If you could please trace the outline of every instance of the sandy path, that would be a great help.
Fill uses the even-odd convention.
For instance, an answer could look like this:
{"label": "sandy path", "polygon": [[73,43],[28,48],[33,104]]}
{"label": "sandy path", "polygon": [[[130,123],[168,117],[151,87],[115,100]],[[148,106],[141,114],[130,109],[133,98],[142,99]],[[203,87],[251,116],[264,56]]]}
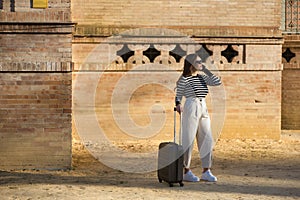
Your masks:
{"label": "sandy path", "polygon": [[[167,184],[160,184],[157,180],[156,172],[141,174],[134,174],[126,173],[111,169],[98,162],[83,148],[78,140],[74,139],[73,166],[73,170],[67,171],[0,171],[0,199],[52,199],[129,199],[147,199],[151,200],[158,199],[252,199],[300,199],[300,149],[299,134],[285,133],[280,141],[266,140],[220,140],[216,146],[213,173],[217,175],[219,180],[217,184],[199,183],[185,183],[184,187],[177,186],[170,189]],[[193,171],[198,175],[200,174],[200,163],[196,150],[193,157],[192,166]],[[130,144],[131,151],[139,151],[144,146],[140,144],[137,146]],[[121,144],[125,149],[127,144]],[[157,148],[156,144],[150,148]]]}

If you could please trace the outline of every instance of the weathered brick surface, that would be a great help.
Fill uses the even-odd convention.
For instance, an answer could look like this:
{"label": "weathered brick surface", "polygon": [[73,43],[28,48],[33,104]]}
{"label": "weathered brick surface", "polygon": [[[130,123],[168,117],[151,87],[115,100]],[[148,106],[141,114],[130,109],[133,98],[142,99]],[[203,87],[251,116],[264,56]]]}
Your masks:
{"label": "weathered brick surface", "polygon": [[258,71],[242,72],[232,72],[224,72],[223,80],[226,90],[226,117],[222,136],[233,138],[267,138],[280,139],[281,112],[281,71],[276,71],[262,72]]}
{"label": "weathered brick surface", "polygon": [[[130,29],[148,27],[174,29],[183,35],[194,36],[199,43],[205,43],[213,53],[211,57],[220,71],[226,91],[226,119],[222,136],[229,138],[280,138],[281,116],[281,79],[282,73],[281,56],[282,50],[281,46],[283,42],[280,28],[281,10],[281,2],[275,0],[263,1],[248,1],[244,0],[226,1],[192,1],[188,0],[182,1],[148,1],[132,0],[120,3],[116,1],[102,1],[84,2],[76,0],[72,2],[72,20],[78,22],[75,32],[75,37],[73,41],[73,53],[74,69],[95,70],[104,68],[95,64],[87,65],[81,65],[90,51],[100,43],[103,38],[99,37],[122,33]],[[132,64],[113,66],[107,74],[112,80],[102,84],[104,94],[109,95],[114,89],[112,85],[117,76],[121,76],[118,71],[131,70]],[[230,63],[220,54],[228,44],[236,44],[235,50],[239,51],[239,55]],[[139,104],[138,108],[144,113],[149,110],[147,101],[135,95],[136,100],[145,102],[145,107]],[[142,60],[147,63],[147,59],[139,57],[141,51],[135,51],[134,59],[136,63]],[[182,67],[182,63],[173,63],[171,58],[170,61],[174,69],[178,70]],[[165,102],[170,101],[170,97],[161,97],[161,101]],[[160,73],[171,74],[172,70]],[[143,91],[144,96],[147,92],[145,87]],[[113,119],[108,124],[112,127]],[[78,12],[86,9],[89,12]],[[141,116],[135,118],[138,122]],[[148,36],[154,35],[149,32]]]}
{"label": "weathered brick surface", "polygon": [[[145,127],[151,124],[151,116],[158,118],[165,115],[166,119],[160,131],[146,139],[155,140],[172,140],[173,119],[174,91],[166,87],[174,88],[179,72],[170,71],[160,72],[149,72],[104,72],[100,78],[97,89],[94,93],[95,105],[85,105],[77,109],[84,111],[94,109],[99,121],[99,125],[108,138],[113,141],[122,140],[139,139],[141,133],[133,132],[129,134],[115,122],[119,114],[118,108],[124,111],[128,106],[128,114],[124,118],[129,116],[137,126],[141,126]],[[225,102],[225,121],[219,121],[224,124],[220,137],[225,138],[265,138],[280,139],[281,110],[281,71],[275,71],[263,72],[255,71],[221,71],[220,74],[223,82],[226,95],[220,97],[216,91],[211,92],[216,100],[213,105],[211,102],[211,97],[207,96],[208,108],[212,116],[223,110],[217,107]],[[79,89],[84,90],[92,84],[90,79],[88,79],[88,72],[85,79],[81,78],[79,84],[74,76],[73,80]],[[137,79],[141,80],[150,75],[153,82],[148,84],[136,86]],[[123,98],[134,89],[134,93],[130,97],[130,101],[124,103]],[[118,84],[120,80],[126,76],[130,77],[125,84],[126,86]],[[212,125],[214,128],[220,125],[212,118]],[[164,109],[159,109],[152,106],[159,105],[164,107]],[[122,94],[117,92],[122,86]],[[129,135],[136,135],[136,138]],[[111,98],[115,98],[113,102]]]}
{"label": "weathered brick surface", "polygon": [[70,73],[0,73],[0,119],[0,169],[6,169],[35,168],[54,169],[69,168],[71,164],[71,86],[72,81]]}
{"label": "weathered brick surface", "polygon": [[[281,44],[276,44],[272,45],[268,44],[263,45],[257,44],[255,38],[252,41],[248,40],[248,44],[245,44],[245,63],[231,63],[221,64],[217,55],[221,51],[217,50],[225,47],[216,45],[208,47],[213,51],[215,58],[215,65],[219,70],[224,86],[226,96],[217,101],[226,101],[226,108],[224,126],[221,136],[225,138],[272,138],[276,139],[280,138],[281,122],[281,78],[282,74],[281,55]],[[156,137],[167,138],[172,132],[172,111],[174,92],[161,88],[154,83],[168,83],[175,87],[176,77],[175,70],[182,70],[182,63],[171,63],[169,70],[158,72],[150,68],[145,72],[134,72],[138,78],[133,80],[143,79],[144,75],[153,77],[153,84],[136,88],[136,92],[129,103],[130,111],[131,116],[136,123],[144,125],[148,123],[150,119],[148,115],[152,105],[156,102],[165,106],[167,115],[167,120],[165,126],[162,130]],[[100,120],[101,125],[111,138],[117,139],[122,133],[126,139],[126,134],[117,126],[111,110],[111,99],[112,95],[116,90],[116,83],[129,73],[132,68],[127,64],[125,68],[117,65],[110,69],[101,76],[97,92],[97,96],[99,104],[95,105],[89,105],[86,109],[95,106]],[[86,74],[92,73],[88,71],[103,69],[100,65],[90,64],[85,60],[91,51],[97,47],[97,44],[77,43],[73,46],[73,51],[75,70],[87,70]],[[88,78],[78,83],[89,88],[90,81]],[[135,81],[128,83],[124,89],[130,91],[135,83]],[[138,45],[134,59],[139,60],[138,55]],[[74,84],[79,82],[74,78]],[[110,50],[109,54],[114,54]],[[164,79],[161,80],[162,75]],[[121,105],[124,107],[128,105]]]}
{"label": "weathered brick surface", "polygon": [[285,129],[300,130],[300,115],[299,111],[300,107],[300,79],[299,81],[300,73],[300,69],[286,69],[283,71],[282,82],[282,128]]}
{"label": "weathered brick surface", "polygon": [[90,2],[76,0],[72,2],[72,21],[78,23],[75,34],[83,36],[87,35],[108,36],[122,33],[126,30],[143,27],[150,27],[174,29],[184,34],[192,36],[227,37],[238,37],[242,36],[257,37],[281,37],[281,32],[279,31],[281,15],[281,2],[276,0],[260,1],[249,1],[245,0],[223,1],[216,0],[212,1],[208,0],[196,1],[187,0],[179,1],[154,1],[130,0],[121,2],[117,0],[109,1],[97,0]]}
{"label": "weathered brick surface", "polygon": [[258,26],[263,27],[267,26],[279,27],[281,16],[281,2],[277,0],[260,1],[234,0],[229,1],[225,0],[211,0],[193,1],[189,0],[175,1],[162,1],[152,0],[148,1],[136,0],[121,1],[115,0],[110,1],[98,0],[90,1],[72,0],[72,20],[81,24],[98,24],[112,26],[153,26],[157,27],[170,25],[177,26],[249,26]]}
{"label": "weathered brick surface", "polygon": [[[23,168],[28,169],[35,168],[56,169],[71,168],[71,126],[72,66],[72,31],[71,14],[70,10],[71,4],[70,0],[49,0],[48,8],[44,9],[37,9],[31,8],[30,1],[24,0],[12,1],[3,1],[3,8],[0,13],[0,92],[0,138],[0,169],[18,169]],[[14,6],[10,3],[14,2]]]}
{"label": "weathered brick surface", "polygon": [[285,41],[283,47],[283,51],[284,53],[288,47],[293,54],[294,52],[294,57],[287,61],[285,58],[282,58],[283,68],[284,68],[282,76],[282,129],[295,129],[300,130],[300,115],[299,111],[300,107],[300,87],[299,89],[300,82],[299,78],[300,72],[300,50],[299,46],[300,42],[300,38],[299,35],[284,35]]}
{"label": "weathered brick surface", "polygon": [[1,55],[0,71],[64,71],[72,71],[72,65],[71,63],[72,59],[71,34],[50,34],[52,35],[44,34],[33,35],[31,34],[7,34],[1,34],[0,38],[1,46],[0,57]]}
{"label": "weathered brick surface", "polygon": [[25,63],[36,62],[72,62],[71,34],[50,34],[52,35],[44,34],[35,35],[29,34],[1,34],[0,37],[1,48],[0,55],[2,63],[9,62],[21,62]]}
{"label": "weathered brick surface", "polygon": [[31,8],[30,1],[24,0],[17,0],[19,1],[15,1],[15,5],[13,8],[14,12],[12,12],[12,9],[10,5],[10,1],[4,1],[3,9],[0,13],[0,22],[71,22],[71,11],[70,13],[71,1],[69,0],[49,0],[48,3],[48,8],[44,9],[37,9]]}

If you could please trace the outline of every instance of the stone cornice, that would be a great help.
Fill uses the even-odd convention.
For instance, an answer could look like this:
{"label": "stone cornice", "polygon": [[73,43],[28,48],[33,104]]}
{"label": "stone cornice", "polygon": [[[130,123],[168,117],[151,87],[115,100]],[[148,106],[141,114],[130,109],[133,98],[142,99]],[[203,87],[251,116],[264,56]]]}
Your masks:
{"label": "stone cornice", "polygon": [[282,34],[281,30],[277,27],[266,27],[244,26],[166,26],[162,27],[158,26],[148,27],[123,26],[108,26],[96,24],[78,24],[75,28],[74,37],[87,37],[91,36],[98,37],[104,37],[121,34],[129,30],[140,28],[173,29],[171,30],[178,31],[180,34],[192,37],[196,37],[217,38],[215,37],[224,38],[282,38]]}
{"label": "stone cornice", "polygon": [[0,72],[69,72],[73,71],[73,63],[71,62],[0,62]]}
{"label": "stone cornice", "polygon": [[0,22],[0,33],[35,33],[39,34],[43,33],[52,34],[50,33],[57,34],[68,34],[73,33],[74,28],[75,24],[73,23],[69,23],[59,22],[55,23],[55,22],[48,23],[40,22],[42,23],[36,22]]}

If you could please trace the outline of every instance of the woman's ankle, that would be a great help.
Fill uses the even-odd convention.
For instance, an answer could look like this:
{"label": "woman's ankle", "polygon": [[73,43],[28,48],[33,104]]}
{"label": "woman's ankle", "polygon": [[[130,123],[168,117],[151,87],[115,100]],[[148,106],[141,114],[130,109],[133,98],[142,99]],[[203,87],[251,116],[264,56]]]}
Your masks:
{"label": "woman's ankle", "polygon": [[184,168],[184,174],[185,174],[189,171],[191,170],[188,168]]}
{"label": "woman's ankle", "polygon": [[203,168],[202,174],[203,173],[204,173],[210,169],[208,168]]}

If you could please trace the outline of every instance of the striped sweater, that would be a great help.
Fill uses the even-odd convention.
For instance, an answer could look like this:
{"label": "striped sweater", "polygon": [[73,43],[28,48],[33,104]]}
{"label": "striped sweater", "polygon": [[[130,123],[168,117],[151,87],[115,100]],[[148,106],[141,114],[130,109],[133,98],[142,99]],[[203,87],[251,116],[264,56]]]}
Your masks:
{"label": "striped sweater", "polygon": [[200,99],[205,98],[209,91],[207,86],[216,86],[221,84],[221,82],[220,78],[212,74],[206,75],[202,75],[198,74],[195,76],[186,76],[188,77],[181,76],[178,81],[177,84],[176,92],[176,96],[175,101],[177,106],[181,102],[183,95],[187,98],[192,97],[196,97]]}

